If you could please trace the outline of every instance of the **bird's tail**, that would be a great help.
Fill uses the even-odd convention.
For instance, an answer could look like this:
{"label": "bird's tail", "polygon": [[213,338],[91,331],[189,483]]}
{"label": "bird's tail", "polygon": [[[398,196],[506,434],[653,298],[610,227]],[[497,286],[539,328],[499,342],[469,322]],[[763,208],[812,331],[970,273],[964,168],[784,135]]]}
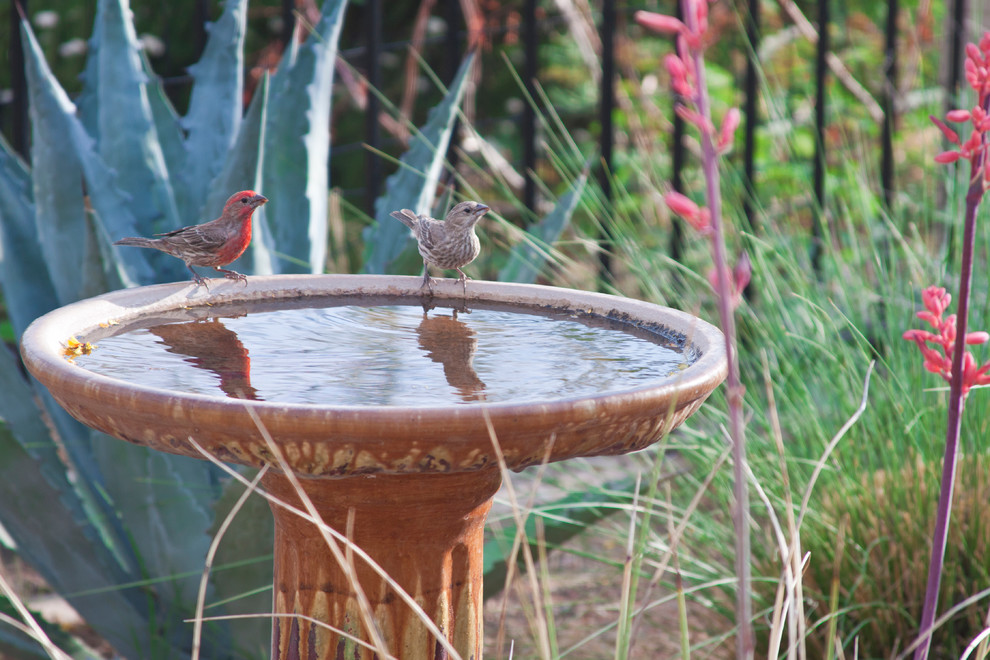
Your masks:
{"label": "bird's tail", "polygon": [[418,221],[417,215],[412,211],[408,209],[401,209],[403,210],[390,212],[390,215],[400,221],[411,229],[414,229]]}
{"label": "bird's tail", "polygon": [[141,237],[126,237],[114,242],[114,245],[127,246],[133,246],[151,248],[157,248],[156,244],[153,240]]}

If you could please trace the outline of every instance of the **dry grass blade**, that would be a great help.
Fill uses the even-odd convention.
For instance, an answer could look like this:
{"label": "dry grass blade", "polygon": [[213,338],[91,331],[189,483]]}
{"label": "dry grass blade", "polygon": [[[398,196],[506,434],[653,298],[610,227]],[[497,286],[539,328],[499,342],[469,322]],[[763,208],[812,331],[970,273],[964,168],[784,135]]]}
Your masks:
{"label": "dry grass blade", "polygon": [[195,613],[193,639],[191,656],[192,660],[198,660],[201,650],[203,615],[210,572],[221,541],[230,525],[249,497],[256,489],[259,482],[269,469],[267,465],[258,471],[255,477],[239,497],[222,522],[217,532],[212,540],[204,563],[204,567],[200,582]]}
{"label": "dry grass blade", "polygon": [[70,656],[57,647],[51,640],[7,581],[2,571],[0,571],[0,593],[7,598],[22,618],[24,623],[3,614],[2,620],[29,636],[41,645],[47,654],[55,660],[72,660]]}
{"label": "dry grass blade", "polygon": [[[538,578],[531,550],[525,539],[525,523],[532,509],[537,485],[540,483],[555,441],[555,435],[550,436],[539,472],[524,513],[516,496],[504,455],[486,408],[483,415],[498,462],[499,467],[510,503],[516,526],[516,535],[511,553],[507,560],[507,574],[502,616],[504,621],[505,609],[509,591],[508,587],[513,576],[518,552],[522,551],[534,603],[537,636],[543,657],[551,658],[551,647]],[[501,655],[503,626],[500,626],[496,655]]]}
{"label": "dry grass blade", "polygon": [[[284,618],[292,618],[307,622],[332,632],[364,648],[375,651],[375,647],[350,633],[307,615],[294,613],[290,614],[281,613],[277,615],[273,613],[254,613],[252,614],[241,614],[221,615],[201,618],[203,622],[254,619],[265,619]],[[398,660],[394,655],[386,655],[383,660]],[[190,622],[194,620],[186,620]]]}

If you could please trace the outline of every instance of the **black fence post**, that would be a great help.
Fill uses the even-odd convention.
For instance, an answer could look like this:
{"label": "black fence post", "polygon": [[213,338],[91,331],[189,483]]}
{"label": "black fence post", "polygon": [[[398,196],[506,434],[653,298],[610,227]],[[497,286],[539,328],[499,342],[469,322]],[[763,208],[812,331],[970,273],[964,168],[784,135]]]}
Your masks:
{"label": "black fence post", "polygon": [[611,181],[613,158],[613,124],[612,117],[615,101],[614,77],[615,73],[614,58],[614,34],[616,27],[616,13],[614,0],[603,0],[600,32],[602,47],[602,65],[599,113],[601,130],[600,139],[601,167],[599,171],[599,181],[604,199],[604,212],[601,221],[600,241],[601,249],[599,256],[603,279],[610,277],[612,240],[607,214],[611,209],[613,194]]}
{"label": "black fence post", "polygon": [[746,21],[746,33],[750,51],[747,62],[744,85],[744,111],[745,117],[744,140],[744,179],[745,193],[743,199],[743,214],[754,233],[758,230],[759,224],[754,215],[754,204],[756,197],[755,172],[755,134],[759,124],[758,109],[759,83],[757,65],[757,54],[760,43],[760,0],[749,0]]}
{"label": "black fence post", "polygon": [[[672,167],[672,187],[674,191],[683,193],[683,173],[685,162],[685,150],[683,144],[685,125],[683,118],[674,111],[671,149]],[[668,248],[671,259],[678,262],[683,254],[684,240],[683,223],[674,217],[672,221]],[[678,0],[675,3],[675,17],[683,21],[682,3]],[[682,101],[672,89],[670,94],[674,95],[674,109]]]}
{"label": "black fence post", "polygon": [[523,142],[524,206],[531,211],[536,211],[536,184],[535,180],[536,156],[536,113],[533,104],[536,98],[535,81],[538,74],[538,62],[536,7],[536,0],[525,0],[523,11],[524,65],[523,80],[527,98],[523,108],[522,125]]}
{"label": "black fence post", "polygon": [[[445,7],[445,14],[446,32],[445,36],[446,68],[444,79],[446,84],[451,84],[456,76],[462,57],[461,37],[459,27],[462,18],[458,0],[446,0]],[[455,170],[458,162],[457,151],[460,122],[456,119],[453,126],[446,156],[448,167],[446,174],[442,179],[447,187],[453,193],[456,187],[457,179],[455,175]]]}
{"label": "black fence post", "polygon": [[949,73],[946,83],[945,110],[947,112],[958,107],[960,89],[963,81],[963,59],[964,47],[968,40],[966,24],[969,13],[969,5],[968,0],[952,0],[952,16],[949,20],[947,42],[950,50]]}
{"label": "black fence post", "polygon": [[893,134],[896,115],[897,69],[897,19],[899,11],[899,0],[888,0],[885,40],[884,81],[883,93],[881,101],[884,114],[882,130],[882,151],[881,176],[884,204],[888,213],[891,209],[894,190],[894,171]]}
{"label": "black fence post", "polygon": [[27,84],[26,82],[19,17],[22,10],[26,16],[28,0],[11,0],[10,7],[10,37],[9,58],[13,97],[11,104],[11,144],[14,149],[25,158],[29,158],[29,141],[28,136],[30,128],[28,114]]}
{"label": "black fence post", "polygon": [[816,62],[816,97],[815,120],[816,144],[813,181],[816,209],[811,248],[811,262],[816,274],[821,275],[821,256],[824,240],[824,228],[827,222],[825,192],[825,136],[826,114],[827,55],[829,47],[829,0],[820,0],[818,19],[818,44]]}
{"label": "black fence post", "polygon": [[379,195],[382,178],[382,166],[378,151],[381,147],[381,134],[379,118],[381,111],[381,102],[377,95],[381,86],[382,14],[381,0],[366,0],[364,17],[366,45],[366,78],[368,87],[365,114],[365,140],[367,147],[365,154],[365,210],[371,217],[375,217],[375,203]]}

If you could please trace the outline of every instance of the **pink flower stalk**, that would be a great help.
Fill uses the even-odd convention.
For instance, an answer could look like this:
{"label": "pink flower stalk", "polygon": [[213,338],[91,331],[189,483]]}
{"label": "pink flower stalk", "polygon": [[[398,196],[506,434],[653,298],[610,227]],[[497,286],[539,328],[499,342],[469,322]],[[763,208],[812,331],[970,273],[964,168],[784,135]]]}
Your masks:
{"label": "pink flower stalk", "polygon": [[926,289],[923,298],[926,310],[918,314],[938,332],[916,330],[906,332],[904,338],[916,342],[925,360],[925,368],[949,380],[950,387],[943,466],[926,590],[920,624],[919,638],[915,645],[915,660],[926,660],[930,649],[951,514],[955,475],[958,460],[961,420],[968,392],[972,387],[989,383],[990,362],[978,368],[966,345],[985,343],[990,336],[983,332],[967,333],[968,313],[973,274],[977,212],[990,180],[990,170],[987,166],[987,153],[990,142],[990,32],[985,32],[979,43],[967,45],[965,67],[967,80],[977,95],[977,102],[971,111],[955,110],[947,113],[946,120],[957,123],[971,122],[972,127],[965,141],[944,122],[933,117],[933,121],[950,143],[959,147],[935,156],[936,163],[949,163],[964,159],[970,162],[969,186],[966,192],[957,315],[943,317],[951,299],[942,288],[932,287]]}
{"label": "pink flower stalk", "polygon": [[[952,381],[952,353],[956,339],[956,315],[943,316],[951,301],[951,296],[944,288],[932,286],[923,291],[922,296],[926,309],[917,313],[917,317],[931,325],[935,332],[917,329],[907,330],[902,337],[917,344],[924,358],[924,366],[928,371],[940,375],[947,383]],[[976,361],[971,352],[966,351],[964,355],[962,390],[962,396],[966,397],[972,387],[990,384],[990,360],[977,369]],[[990,338],[987,332],[978,331],[967,333],[964,339],[966,345],[975,345],[986,343]]]}
{"label": "pink flower stalk", "polygon": [[705,187],[705,206],[699,206],[680,193],[670,192],[664,197],[669,207],[709,238],[714,269],[713,279],[718,298],[718,308],[728,365],[726,380],[729,427],[733,458],[733,495],[732,514],[736,537],[736,617],[737,621],[736,654],[739,660],[754,657],[754,641],[751,587],[751,552],[748,484],[743,401],[745,389],[741,382],[737,353],[734,311],[751,276],[751,264],[745,255],[739,259],[735,268],[730,269],[721,214],[719,156],[730,148],[741,117],[737,108],[727,112],[718,129],[712,120],[710,99],[705,81],[704,48],[708,25],[708,0],[680,0],[682,21],[675,18],[641,11],[635,14],[635,19],[646,28],[675,37],[675,54],[667,55],[664,61],[676,97],[675,112],[699,132]]}

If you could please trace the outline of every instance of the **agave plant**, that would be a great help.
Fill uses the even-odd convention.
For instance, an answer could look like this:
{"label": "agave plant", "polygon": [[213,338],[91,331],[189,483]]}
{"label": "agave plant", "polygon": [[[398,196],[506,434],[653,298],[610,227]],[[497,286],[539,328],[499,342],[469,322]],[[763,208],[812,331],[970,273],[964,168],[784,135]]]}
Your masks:
{"label": "agave plant", "polygon": [[[228,193],[241,189],[261,190],[272,201],[254,216],[254,241],[234,267],[245,273],[322,272],[327,252],[331,85],[346,0],[328,0],[309,38],[291,45],[275,74],[258,88],[246,113],[242,112],[242,72],[247,0],[227,0],[199,62],[189,69],[193,79],[189,110],[180,118],[140,50],[126,0],[99,0],[84,75],[84,90],[73,103],[50,71],[27,21],[21,20],[32,125],[30,168],[0,139],[0,282],[9,320],[17,337],[38,316],[59,306],[117,288],[187,278],[180,263],[154,251],[117,249],[112,240],[127,235],[148,235],[216,217]],[[191,614],[210,534],[226,513],[225,484],[210,463],[159,453],[108,438],[77,423],[24,373],[12,352],[0,349],[0,522],[17,544],[17,550],[122,656],[136,658],[186,657],[190,653],[191,627],[181,622]],[[434,214],[435,192],[467,78],[470,56],[402,159],[376,206],[376,220],[366,229],[365,272],[392,272],[415,253],[408,230],[387,217],[390,210],[405,207]],[[234,524],[220,561],[229,567],[211,574],[211,597],[243,596],[226,606],[227,611],[267,612],[270,594],[244,599],[245,591],[270,584],[271,521],[265,512]],[[570,219],[585,184],[582,176],[528,241],[512,253],[503,278],[532,282],[547,254],[537,246],[551,244]],[[233,631],[229,624],[213,624],[205,641],[205,658],[267,656],[268,625],[258,619]],[[0,626],[0,649],[35,657],[39,648],[13,628]]]}

